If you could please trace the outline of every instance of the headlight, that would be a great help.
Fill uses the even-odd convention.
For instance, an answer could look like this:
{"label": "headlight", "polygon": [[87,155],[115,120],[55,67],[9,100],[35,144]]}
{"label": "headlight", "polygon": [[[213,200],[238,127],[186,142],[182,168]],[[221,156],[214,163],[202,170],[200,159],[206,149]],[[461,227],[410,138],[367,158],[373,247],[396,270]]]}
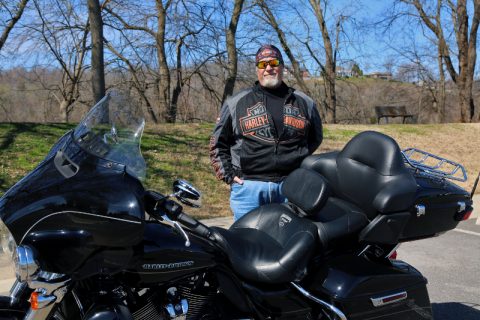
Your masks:
{"label": "headlight", "polygon": [[0,222],[0,270],[2,270],[2,278],[6,276],[7,277],[14,277],[13,268],[11,268],[12,272],[11,276],[9,276],[7,270],[8,270],[8,266],[12,267],[12,260],[13,256],[16,251],[16,244],[14,239],[10,232],[1,219]]}
{"label": "headlight", "polygon": [[34,252],[30,247],[25,245],[21,245],[16,248],[16,252],[14,253],[13,258],[15,266],[15,270],[17,278],[21,282],[29,280],[36,274],[40,267],[37,265],[35,256]]}
{"label": "headlight", "polygon": [[33,249],[28,246],[24,245],[17,247],[15,240],[4,223],[0,219],[0,267],[3,267],[13,262],[17,279],[22,282],[29,280],[36,274],[39,268],[36,262],[36,258]]}

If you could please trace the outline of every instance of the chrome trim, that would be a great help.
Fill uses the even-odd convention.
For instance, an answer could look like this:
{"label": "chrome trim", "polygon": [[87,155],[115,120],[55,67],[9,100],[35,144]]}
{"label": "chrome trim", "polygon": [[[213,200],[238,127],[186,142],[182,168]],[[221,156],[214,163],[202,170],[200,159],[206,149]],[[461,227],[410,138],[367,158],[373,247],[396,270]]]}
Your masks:
{"label": "chrome trim", "polygon": [[368,245],[357,255],[360,256],[366,252],[371,246],[372,245]]}
{"label": "chrome trim", "polygon": [[[409,148],[402,151],[402,154],[405,160],[410,166],[423,172],[427,175],[445,179],[450,179],[464,182],[467,181],[467,174],[465,168],[460,164],[439,156],[414,148]],[[417,160],[413,159],[414,157],[421,158]],[[460,169],[460,175],[458,173]],[[433,164],[436,160],[437,162]]]}
{"label": "chrome trim", "polygon": [[189,238],[187,234],[182,227],[177,221],[172,221],[173,224],[178,231],[179,229],[179,231],[185,240],[185,246],[188,247],[189,247],[191,243],[190,242]]}
{"label": "chrome trim", "polygon": [[459,201],[457,202],[458,208],[457,212],[459,213],[460,212],[465,211],[466,207],[466,203],[463,201]]}
{"label": "chrome trim", "polygon": [[29,309],[24,319],[22,320],[41,320],[48,319],[49,316],[55,304],[55,303],[52,304],[42,309],[32,310],[34,309]]}
{"label": "chrome trim", "polygon": [[52,216],[60,214],[69,213],[83,214],[84,215],[93,216],[107,219],[111,220],[115,220],[130,223],[137,224],[141,224],[141,222],[139,221],[135,221],[124,219],[107,216],[101,215],[86,212],[74,211],[70,210],[68,211],[64,211],[52,213],[40,219],[33,224],[27,231],[20,240],[19,245],[22,244],[22,243],[25,238],[35,226],[44,220]]}
{"label": "chrome trim", "polygon": [[392,255],[390,254],[394,254],[392,253],[397,250],[400,245],[401,244],[398,244],[384,257],[388,258]]}
{"label": "chrome trim", "polygon": [[188,235],[184,230],[180,223],[179,223],[176,221],[171,220],[167,215],[162,215],[162,217],[163,221],[167,222],[168,225],[172,226],[177,230],[179,231],[182,236],[185,240],[185,246],[188,247],[192,244],[191,243]]}
{"label": "chrome trim", "polygon": [[14,256],[14,260],[16,275],[18,280],[22,282],[30,280],[37,272],[40,269],[35,260],[35,255],[32,249],[28,246],[19,246],[16,248],[16,252]]}
{"label": "chrome trim", "polygon": [[[378,307],[394,303],[407,299],[407,292],[405,291],[401,292],[400,292],[390,295],[377,298],[370,298],[374,307]],[[398,296],[400,298],[385,302],[382,300],[395,297]]]}
{"label": "chrome trim", "polygon": [[[44,290],[43,294],[49,295],[55,292],[55,295],[62,293],[59,290],[66,287],[69,283],[71,280],[69,277],[68,279],[57,282],[45,280],[44,279],[38,280],[31,280],[27,282],[29,287],[32,289],[36,290],[37,289]],[[58,293],[56,292],[59,291]]]}
{"label": "chrome trim", "polygon": [[171,320],[185,320],[188,312],[189,307],[187,299],[181,299],[180,303],[174,305],[171,303],[165,306],[165,308],[167,311]]}
{"label": "chrome trim", "polygon": [[307,291],[300,286],[294,283],[295,282],[290,282],[293,287],[295,288],[306,297],[315,302],[325,307],[332,312],[342,320],[348,320],[346,316],[339,309],[332,305],[312,295]]}
{"label": "chrome trim", "polygon": [[17,303],[28,286],[26,282],[21,282],[17,280],[16,279],[10,290],[10,295],[12,305]]}
{"label": "chrome trim", "polygon": [[417,211],[417,217],[424,216],[426,212],[426,208],[425,205],[420,204],[416,204],[418,205],[415,205],[415,207]]}
{"label": "chrome trim", "polygon": [[85,315],[83,306],[80,300],[74,290],[71,291],[71,292],[74,299],[79,309],[80,314],[82,319],[83,319],[84,315]]}

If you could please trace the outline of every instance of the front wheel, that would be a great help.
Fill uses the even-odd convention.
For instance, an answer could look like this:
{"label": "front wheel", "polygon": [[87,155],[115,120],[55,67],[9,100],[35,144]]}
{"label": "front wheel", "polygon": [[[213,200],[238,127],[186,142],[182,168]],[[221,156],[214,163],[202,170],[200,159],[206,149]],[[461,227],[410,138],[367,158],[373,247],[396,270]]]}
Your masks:
{"label": "front wheel", "polygon": [[26,313],[25,310],[19,309],[21,308],[17,306],[13,306],[11,298],[8,296],[0,296],[0,320],[19,320],[23,319]]}

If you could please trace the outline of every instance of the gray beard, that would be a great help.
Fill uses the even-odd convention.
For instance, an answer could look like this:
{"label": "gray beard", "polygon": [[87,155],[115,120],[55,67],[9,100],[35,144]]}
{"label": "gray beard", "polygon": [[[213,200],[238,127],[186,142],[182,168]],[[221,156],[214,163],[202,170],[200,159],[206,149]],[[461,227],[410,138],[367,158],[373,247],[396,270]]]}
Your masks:
{"label": "gray beard", "polygon": [[262,86],[268,88],[273,89],[277,87],[281,84],[281,80],[279,78],[275,78],[275,79],[270,78],[268,79],[263,79],[263,83]]}

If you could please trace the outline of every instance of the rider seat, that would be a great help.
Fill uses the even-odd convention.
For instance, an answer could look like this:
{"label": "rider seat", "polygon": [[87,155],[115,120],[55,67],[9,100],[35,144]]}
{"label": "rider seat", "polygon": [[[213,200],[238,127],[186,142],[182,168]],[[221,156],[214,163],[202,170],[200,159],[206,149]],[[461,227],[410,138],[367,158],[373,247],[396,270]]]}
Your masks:
{"label": "rider seat", "polygon": [[308,262],[315,251],[318,239],[316,226],[311,221],[300,218],[287,204],[271,204],[257,208],[238,220],[227,230],[215,227],[211,228],[217,242],[228,256],[234,270],[242,277],[251,281],[274,284],[283,283],[299,280],[305,275]]}
{"label": "rider seat", "polygon": [[349,242],[351,238],[357,236],[359,232],[368,224],[368,219],[361,209],[350,203],[335,197],[329,184],[323,176],[315,171],[303,168],[299,168],[294,171],[286,178],[282,187],[282,192],[288,199],[299,216],[310,218],[317,227],[322,250],[342,243]]}

